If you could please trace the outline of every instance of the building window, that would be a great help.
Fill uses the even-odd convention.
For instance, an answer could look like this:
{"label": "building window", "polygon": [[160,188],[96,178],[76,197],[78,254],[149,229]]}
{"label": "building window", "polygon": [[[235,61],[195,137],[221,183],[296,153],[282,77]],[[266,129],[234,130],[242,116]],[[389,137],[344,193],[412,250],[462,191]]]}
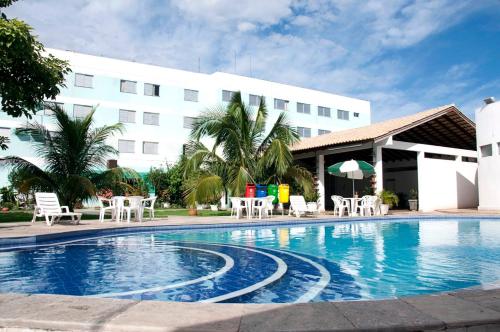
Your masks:
{"label": "building window", "polygon": [[83,74],[79,73],[75,73],[75,86],[79,87],[92,88],[93,86],[93,76],[91,75]]}
{"label": "building window", "polygon": [[477,163],[477,158],[475,157],[470,157],[462,156],[462,162],[466,162]]}
{"label": "building window", "polygon": [[360,114],[361,113],[355,112],[353,114],[354,117],[358,118]]}
{"label": "building window", "polygon": [[137,82],[134,81],[122,80],[120,82],[120,91],[126,93],[131,93],[135,94],[136,92],[136,90]]}
{"label": "building window", "polygon": [[274,101],[274,109],[283,110],[288,110],[288,105],[289,101],[275,98]]}
{"label": "building window", "polygon": [[7,127],[0,127],[0,136],[5,137],[9,137],[10,135],[11,129]]}
{"label": "building window", "polygon": [[53,115],[53,108],[57,106],[60,108],[63,108],[64,104],[63,103],[48,101],[47,101],[43,103],[43,115],[48,116]]}
{"label": "building window", "polygon": [[327,134],[332,132],[329,130],[318,129],[318,135],[322,135]]}
{"label": "building window", "polygon": [[147,141],[143,142],[143,154],[158,154],[158,149],[159,143],[157,142],[145,142]]}
{"label": "building window", "polygon": [[75,104],[73,107],[73,116],[78,119],[82,119],[84,118],[91,113],[92,109],[92,107],[91,106],[83,105],[79,105]]}
{"label": "building window", "polygon": [[222,101],[229,102],[231,101],[235,93],[234,91],[224,90],[222,90]]}
{"label": "building window", "polygon": [[337,110],[337,118],[343,120],[349,120],[349,112],[347,111],[341,110]]}
{"label": "building window", "polygon": [[301,127],[297,127],[297,131],[300,137],[311,137],[311,128]]}
{"label": "building window", "polygon": [[120,140],[122,139],[118,140],[118,151],[121,153],[134,153],[135,151],[135,141],[133,140]]}
{"label": "building window", "polygon": [[500,154],[500,142],[498,142],[497,145],[497,149],[499,156]]}
{"label": "building window", "polygon": [[318,116],[331,117],[331,109],[327,107],[319,106],[318,107]]}
{"label": "building window", "polygon": [[[144,95],[149,96],[157,96],[157,98],[160,94],[160,85],[153,84],[149,83],[145,83],[144,86]],[[134,90],[135,92],[135,89]]]}
{"label": "building window", "polygon": [[489,145],[484,145],[480,147],[481,155],[481,157],[487,157],[492,156],[492,144],[487,144]]}
{"label": "building window", "polygon": [[183,121],[183,127],[187,129],[192,129],[197,119],[196,117],[190,117],[184,116]]}
{"label": "building window", "polygon": [[249,97],[249,105],[252,106],[260,106],[260,104],[262,97],[257,95],[254,95],[250,94]]}
{"label": "building window", "polygon": [[144,112],[143,117],[143,124],[148,125],[159,125],[159,113]]}
{"label": "building window", "polygon": [[199,91],[197,90],[184,89],[184,101],[197,102],[198,102],[198,97]]}
{"label": "building window", "polygon": [[297,102],[297,112],[299,113],[310,114],[310,104],[308,104]]}
{"label": "building window", "polygon": [[454,155],[441,154],[435,153],[431,153],[425,152],[424,155],[425,158],[432,159],[437,159],[444,160],[455,161],[457,157]]}
{"label": "building window", "polygon": [[136,112],[135,111],[119,109],[119,122],[124,123],[134,123],[136,122],[135,119]]}

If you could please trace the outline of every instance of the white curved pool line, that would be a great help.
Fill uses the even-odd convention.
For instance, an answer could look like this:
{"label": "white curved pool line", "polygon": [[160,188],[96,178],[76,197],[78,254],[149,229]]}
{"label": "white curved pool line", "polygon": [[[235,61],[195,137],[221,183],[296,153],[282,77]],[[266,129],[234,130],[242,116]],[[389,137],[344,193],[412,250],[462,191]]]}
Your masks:
{"label": "white curved pool line", "polygon": [[294,303],[304,303],[309,302],[312,300],[327,286],[331,279],[331,275],[327,269],[322,265],[315,262],[305,257],[296,254],[289,251],[284,251],[266,248],[266,250],[283,253],[294,257],[300,260],[304,261],[318,269],[321,275],[319,279],[314,286],[311,286],[307,292],[297,299]]}
{"label": "white curved pool line", "polygon": [[230,269],[234,267],[234,260],[229,256],[225,254],[211,250],[191,247],[172,245],[165,245],[174,248],[180,248],[194,250],[210,253],[222,257],[225,261],[225,265],[220,269],[205,276],[194,279],[162,286],[123,292],[104,293],[92,295],[84,296],[87,297],[114,297],[141,294],[148,292],[157,292],[169,289],[182,287],[212,279],[227,273]]}
{"label": "white curved pool line", "polygon": [[280,279],[286,272],[288,268],[285,262],[280,258],[271,254],[250,248],[225,244],[213,243],[209,244],[214,245],[228,247],[255,252],[269,257],[277,263],[278,267],[276,271],[270,276],[263,280],[252,285],[236,291],[228,293],[215,297],[203,300],[197,301],[203,303],[212,303],[224,301],[233,298],[238,297],[250,293],[268,285],[273,282]]}

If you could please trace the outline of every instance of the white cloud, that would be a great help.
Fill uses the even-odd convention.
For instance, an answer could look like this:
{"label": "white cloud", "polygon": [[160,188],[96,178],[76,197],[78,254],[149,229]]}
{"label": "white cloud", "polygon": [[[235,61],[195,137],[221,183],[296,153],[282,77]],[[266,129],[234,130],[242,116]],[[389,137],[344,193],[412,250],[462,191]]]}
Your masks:
{"label": "white cloud", "polygon": [[374,119],[387,118],[454,101],[463,102],[462,96],[477,97],[464,91],[472,88],[475,66],[468,64],[453,64],[431,77],[421,77],[410,59],[384,55],[414,46],[427,38],[445,30],[485,6],[490,6],[490,2],[438,0],[424,2],[404,0],[379,1],[341,0],[333,2],[326,0],[195,0],[171,1],[149,0],[92,0],[78,1],[40,0],[22,0],[6,10],[9,16],[18,16],[34,26],[41,39],[47,46],[145,62],[197,71],[199,57],[203,72],[224,71],[233,72],[235,52],[237,56],[237,73],[307,87],[368,99],[373,102]]}

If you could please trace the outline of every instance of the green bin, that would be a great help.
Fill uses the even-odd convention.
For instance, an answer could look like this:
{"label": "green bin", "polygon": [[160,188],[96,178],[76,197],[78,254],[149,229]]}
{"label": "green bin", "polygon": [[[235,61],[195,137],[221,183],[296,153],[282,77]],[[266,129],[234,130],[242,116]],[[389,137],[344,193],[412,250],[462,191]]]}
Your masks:
{"label": "green bin", "polygon": [[267,194],[270,195],[274,196],[276,198],[273,200],[273,204],[277,204],[278,202],[278,186],[275,184],[271,184],[267,186]]}

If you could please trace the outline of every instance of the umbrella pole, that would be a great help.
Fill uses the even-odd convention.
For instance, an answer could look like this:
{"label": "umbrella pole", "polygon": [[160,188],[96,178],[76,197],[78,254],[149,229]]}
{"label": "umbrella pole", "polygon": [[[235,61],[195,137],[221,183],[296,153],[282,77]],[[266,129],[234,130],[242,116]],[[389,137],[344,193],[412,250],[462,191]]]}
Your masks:
{"label": "umbrella pole", "polygon": [[354,183],[354,179],[353,177],[352,182],[353,196],[351,197],[355,197],[355,188]]}

